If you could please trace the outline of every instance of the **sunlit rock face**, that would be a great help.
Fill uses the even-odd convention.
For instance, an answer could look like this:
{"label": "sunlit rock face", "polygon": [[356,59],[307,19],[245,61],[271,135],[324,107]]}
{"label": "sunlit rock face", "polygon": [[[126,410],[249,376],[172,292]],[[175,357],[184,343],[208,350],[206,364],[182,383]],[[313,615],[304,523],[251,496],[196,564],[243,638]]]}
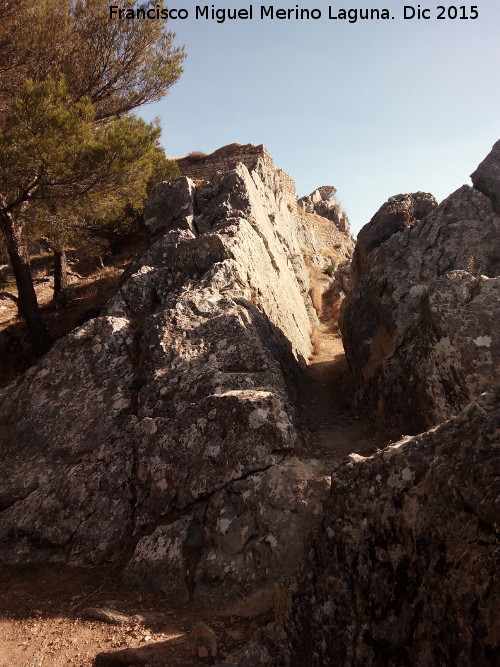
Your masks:
{"label": "sunlit rock face", "polygon": [[299,248],[311,235],[290,211],[289,198],[282,193],[283,174],[260,159],[250,171],[242,164],[197,187],[187,177],[159,185],[146,207],[147,223],[154,234],[149,248],[128,268],[119,290],[99,315],[57,342],[41,362],[1,392],[1,428],[0,562],[59,561],[77,565],[118,563],[126,580],[153,586],[219,611],[239,604],[240,613],[267,609],[276,574],[294,570],[303,552],[303,538],[317,521],[331,479],[316,461],[300,461],[293,455],[299,439],[291,396],[298,371],[311,351],[310,332],[315,316],[309,296],[309,276]]}
{"label": "sunlit rock face", "polygon": [[499,215],[500,213],[500,139],[494,145],[491,151],[488,155],[481,163],[471,176],[471,179],[475,188],[487,196],[492,202],[494,208]]}
{"label": "sunlit rock face", "polygon": [[[499,350],[500,292],[498,239],[500,235],[500,218],[495,209],[495,197],[490,198],[475,188],[463,186],[438,205],[432,196],[426,193],[399,195],[390,199],[360,232],[351,267],[349,292],[344,304],[340,322],[355,403],[384,421],[392,420],[406,432],[418,432],[454,415],[483,392],[495,387],[500,378]],[[477,170],[475,180],[482,183],[484,192],[494,193],[494,175],[500,173],[499,152],[495,149]]]}

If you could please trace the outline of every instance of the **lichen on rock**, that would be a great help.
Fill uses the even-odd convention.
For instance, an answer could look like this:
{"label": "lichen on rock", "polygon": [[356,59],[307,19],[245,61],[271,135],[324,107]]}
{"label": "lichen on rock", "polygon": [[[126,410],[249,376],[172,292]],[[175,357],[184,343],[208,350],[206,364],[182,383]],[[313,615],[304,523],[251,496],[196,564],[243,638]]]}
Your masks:
{"label": "lichen on rock", "polygon": [[[150,245],[125,273],[119,291],[98,316],[59,341],[39,363],[2,392],[0,445],[3,486],[0,510],[0,560],[4,563],[56,561],[85,566],[119,561],[124,579],[169,591],[214,609],[230,606],[268,586],[278,572],[292,571],[302,554],[302,538],[319,519],[319,505],[326,496],[325,469],[315,461],[300,461],[293,455],[299,440],[292,397],[295,379],[311,350],[310,333],[314,317],[309,295],[309,277],[298,242],[306,236],[301,219],[291,213],[279,187],[284,177],[268,161],[258,160],[250,172],[242,163],[196,187],[186,176],[156,187],[145,209],[153,237]],[[237,524],[242,553],[234,545],[229,559],[227,548]],[[277,502],[255,521],[271,497]],[[284,519],[295,505],[298,513],[292,522]],[[288,470],[290,487],[282,479]],[[313,486],[317,493],[313,501],[309,496]],[[292,537],[293,549],[283,547]]]}
{"label": "lichen on rock", "polygon": [[290,587],[291,607],[284,617],[261,632],[259,640],[249,647],[242,665],[248,667],[261,663],[274,666],[331,665],[402,666],[432,667],[439,664],[495,666],[500,634],[496,610],[499,592],[495,572],[498,515],[498,472],[500,464],[500,395],[484,394],[453,419],[426,433],[404,439],[367,459],[356,455],[333,470],[331,491],[321,526],[311,536],[299,574]]}
{"label": "lichen on rock", "polygon": [[[493,208],[491,200],[474,188],[463,186],[438,205],[430,194],[418,193],[392,197],[360,232],[351,266],[349,291],[343,305],[340,322],[354,399],[361,409],[374,413],[383,421],[391,420],[408,432],[418,432],[448,418],[498,383],[500,343],[496,324],[500,316],[497,241],[500,236],[500,218]],[[477,345],[474,341],[490,336],[490,346]]]}

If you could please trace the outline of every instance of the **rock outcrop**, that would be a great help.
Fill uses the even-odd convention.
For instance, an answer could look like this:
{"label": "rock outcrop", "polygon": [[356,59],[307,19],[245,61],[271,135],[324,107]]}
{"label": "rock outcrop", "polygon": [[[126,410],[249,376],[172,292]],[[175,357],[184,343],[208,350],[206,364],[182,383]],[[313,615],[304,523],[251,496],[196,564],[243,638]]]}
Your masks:
{"label": "rock outcrop", "polygon": [[496,250],[500,229],[500,219],[495,210],[495,150],[473,175],[483,192],[465,185],[438,206],[431,195],[418,193],[391,198],[361,232],[353,259],[341,325],[352,381],[358,400],[370,409],[395,418],[407,428],[432,427],[421,435],[407,436],[369,457],[352,455],[333,469],[331,489],[322,524],[312,533],[299,574],[288,583],[289,596],[281,618],[261,631],[241,664],[245,667],[256,665],[371,667],[496,665],[500,638],[497,608],[499,592],[495,569],[498,546],[500,443],[500,391],[498,384],[499,263]]}
{"label": "rock outcrop", "polygon": [[[433,196],[423,193],[396,196],[390,199],[360,232],[352,263],[349,294],[344,304],[340,322],[355,402],[384,420],[393,420],[407,432],[414,433],[434,425],[455,414],[482,393],[496,386],[500,378],[498,327],[500,289],[498,239],[500,235],[500,219],[490,198],[474,188],[463,186],[437,206]],[[494,192],[492,161],[496,158],[489,156],[476,173],[488,192]]]}
{"label": "rock outcrop", "polygon": [[[150,247],[128,269],[117,294],[99,315],[60,340],[38,364],[0,393],[0,563],[61,562],[73,565],[113,564],[126,581],[154,587],[219,613],[253,615],[274,606],[277,620],[257,634],[241,665],[375,667],[494,666],[499,640],[494,554],[497,543],[500,428],[498,343],[499,283],[498,144],[473,175],[474,188],[463,186],[438,206],[431,194],[417,193],[391,198],[361,232],[353,261],[339,265],[335,279],[346,293],[341,324],[354,398],[359,406],[421,435],[408,436],[369,457],[353,455],[330,471],[320,461],[298,457],[304,451],[294,409],[295,379],[311,351],[310,332],[317,320],[310,296],[309,274],[303,258],[321,257],[324,249],[307,223],[308,217],[327,223],[315,213],[296,210],[289,179],[259,156],[249,170],[243,163],[196,185],[187,176],[157,187],[145,210],[153,237]],[[350,236],[334,227],[332,239]]]}
{"label": "rock outcrop", "polygon": [[495,575],[496,534],[500,507],[498,503],[498,472],[500,464],[500,409],[498,394],[484,394],[455,418],[422,435],[404,439],[369,458],[353,455],[333,471],[332,486],[323,523],[311,538],[298,579],[290,587],[290,607],[283,619],[269,626],[249,650],[242,666],[249,667],[259,664],[301,667],[305,665],[386,667],[452,665],[458,667],[495,666],[500,634],[496,605],[500,593]]}
{"label": "rock outcrop", "polygon": [[416,193],[398,195],[390,198],[373,217],[370,222],[361,229],[356,240],[356,250],[351,273],[354,281],[361,277],[365,270],[369,253],[386,241],[395,234],[411,226],[422,219],[438,206],[438,201],[429,193],[418,192]]}
{"label": "rock outcrop", "polygon": [[345,212],[335,198],[336,188],[332,186],[321,186],[310,194],[299,199],[297,203],[302,208],[309,213],[314,213],[332,221],[340,232],[350,235],[350,227],[348,218]]}
{"label": "rock outcrop", "polygon": [[355,242],[351,235],[347,216],[340,205],[334,198],[336,190],[333,186],[322,186],[309,195],[297,200],[297,210],[307,226],[313,231],[317,239],[323,246],[316,254],[311,255],[311,263],[323,269],[327,269],[351,257],[354,251]]}
{"label": "rock outcrop", "polygon": [[308,275],[299,246],[312,236],[279,193],[282,176],[261,159],[250,172],[243,164],[196,188],[187,177],[159,186],[147,206],[148,224],[156,235],[149,249],[129,268],[117,294],[100,314],[56,343],[50,352],[0,394],[0,475],[3,481],[0,499],[0,562],[58,561],[78,566],[117,562],[127,580],[151,585],[214,609],[253,613],[268,607],[275,577],[295,568],[303,552],[303,537],[320,518],[330,479],[321,463],[297,459],[293,454],[299,440],[291,396],[298,369],[311,352],[310,329],[315,317],[308,293]]}
{"label": "rock outcrop", "polygon": [[475,188],[487,196],[491,201],[496,212],[500,215],[500,139],[494,145],[491,151],[488,155],[478,167],[471,176],[471,179]]}

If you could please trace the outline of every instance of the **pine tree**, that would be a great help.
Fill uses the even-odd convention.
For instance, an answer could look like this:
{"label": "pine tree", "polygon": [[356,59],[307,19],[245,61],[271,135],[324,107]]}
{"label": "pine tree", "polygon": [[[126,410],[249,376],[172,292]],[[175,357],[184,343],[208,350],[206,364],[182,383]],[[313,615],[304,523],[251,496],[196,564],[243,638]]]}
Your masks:
{"label": "pine tree", "polygon": [[[47,351],[51,341],[40,314],[32,280],[26,243],[30,225],[48,211],[66,211],[66,221],[71,219],[69,212],[77,199],[85,211],[98,206],[107,211],[112,200],[130,198],[135,187],[144,189],[144,178],[139,176],[158,144],[159,128],[127,115],[133,109],[145,103],[160,99],[181,74],[184,55],[182,47],[173,47],[174,34],[166,30],[164,21],[129,22],[108,20],[108,0],[40,0],[36,2],[4,0],[0,13],[0,224],[18,288],[19,308],[38,354]],[[54,220],[53,237],[64,217],[54,215],[46,220]]]}

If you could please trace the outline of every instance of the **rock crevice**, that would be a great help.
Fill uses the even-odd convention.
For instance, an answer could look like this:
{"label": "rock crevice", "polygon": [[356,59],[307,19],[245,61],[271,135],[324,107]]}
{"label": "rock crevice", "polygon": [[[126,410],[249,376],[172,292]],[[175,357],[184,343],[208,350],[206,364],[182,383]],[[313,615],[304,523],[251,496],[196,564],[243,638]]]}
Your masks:
{"label": "rock crevice", "polygon": [[484,394],[456,417],[425,434],[405,438],[369,458],[354,455],[333,471],[331,492],[320,528],[311,535],[299,575],[290,591],[290,610],[280,621],[268,626],[260,643],[253,644],[241,665],[344,665],[433,666],[439,663],[459,666],[496,664],[499,630],[494,611],[499,593],[495,573],[497,542],[499,445],[499,394]]}
{"label": "rock crevice", "polygon": [[268,626],[248,649],[241,666],[265,665],[368,667],[496,665],[500,635],[497,610],[499,592],[495,566],[498,551],[500,443],[499,342],[499,282],[496,249],[500,235],[500,219],[495,207],[500,174],[499,143],[473,174],[474,188],[463,186],[438,205],[430,194],[417,193],[392,197],[360,233],[346,287],[341,325],[351,384],[357,404],[375,419],[392,420],[407,431],[421,434],[404,437],[367,458],[354,454],[335,466],[323,521],[311,534],[298,574],[288,585],[289,603],[281,618]]}

